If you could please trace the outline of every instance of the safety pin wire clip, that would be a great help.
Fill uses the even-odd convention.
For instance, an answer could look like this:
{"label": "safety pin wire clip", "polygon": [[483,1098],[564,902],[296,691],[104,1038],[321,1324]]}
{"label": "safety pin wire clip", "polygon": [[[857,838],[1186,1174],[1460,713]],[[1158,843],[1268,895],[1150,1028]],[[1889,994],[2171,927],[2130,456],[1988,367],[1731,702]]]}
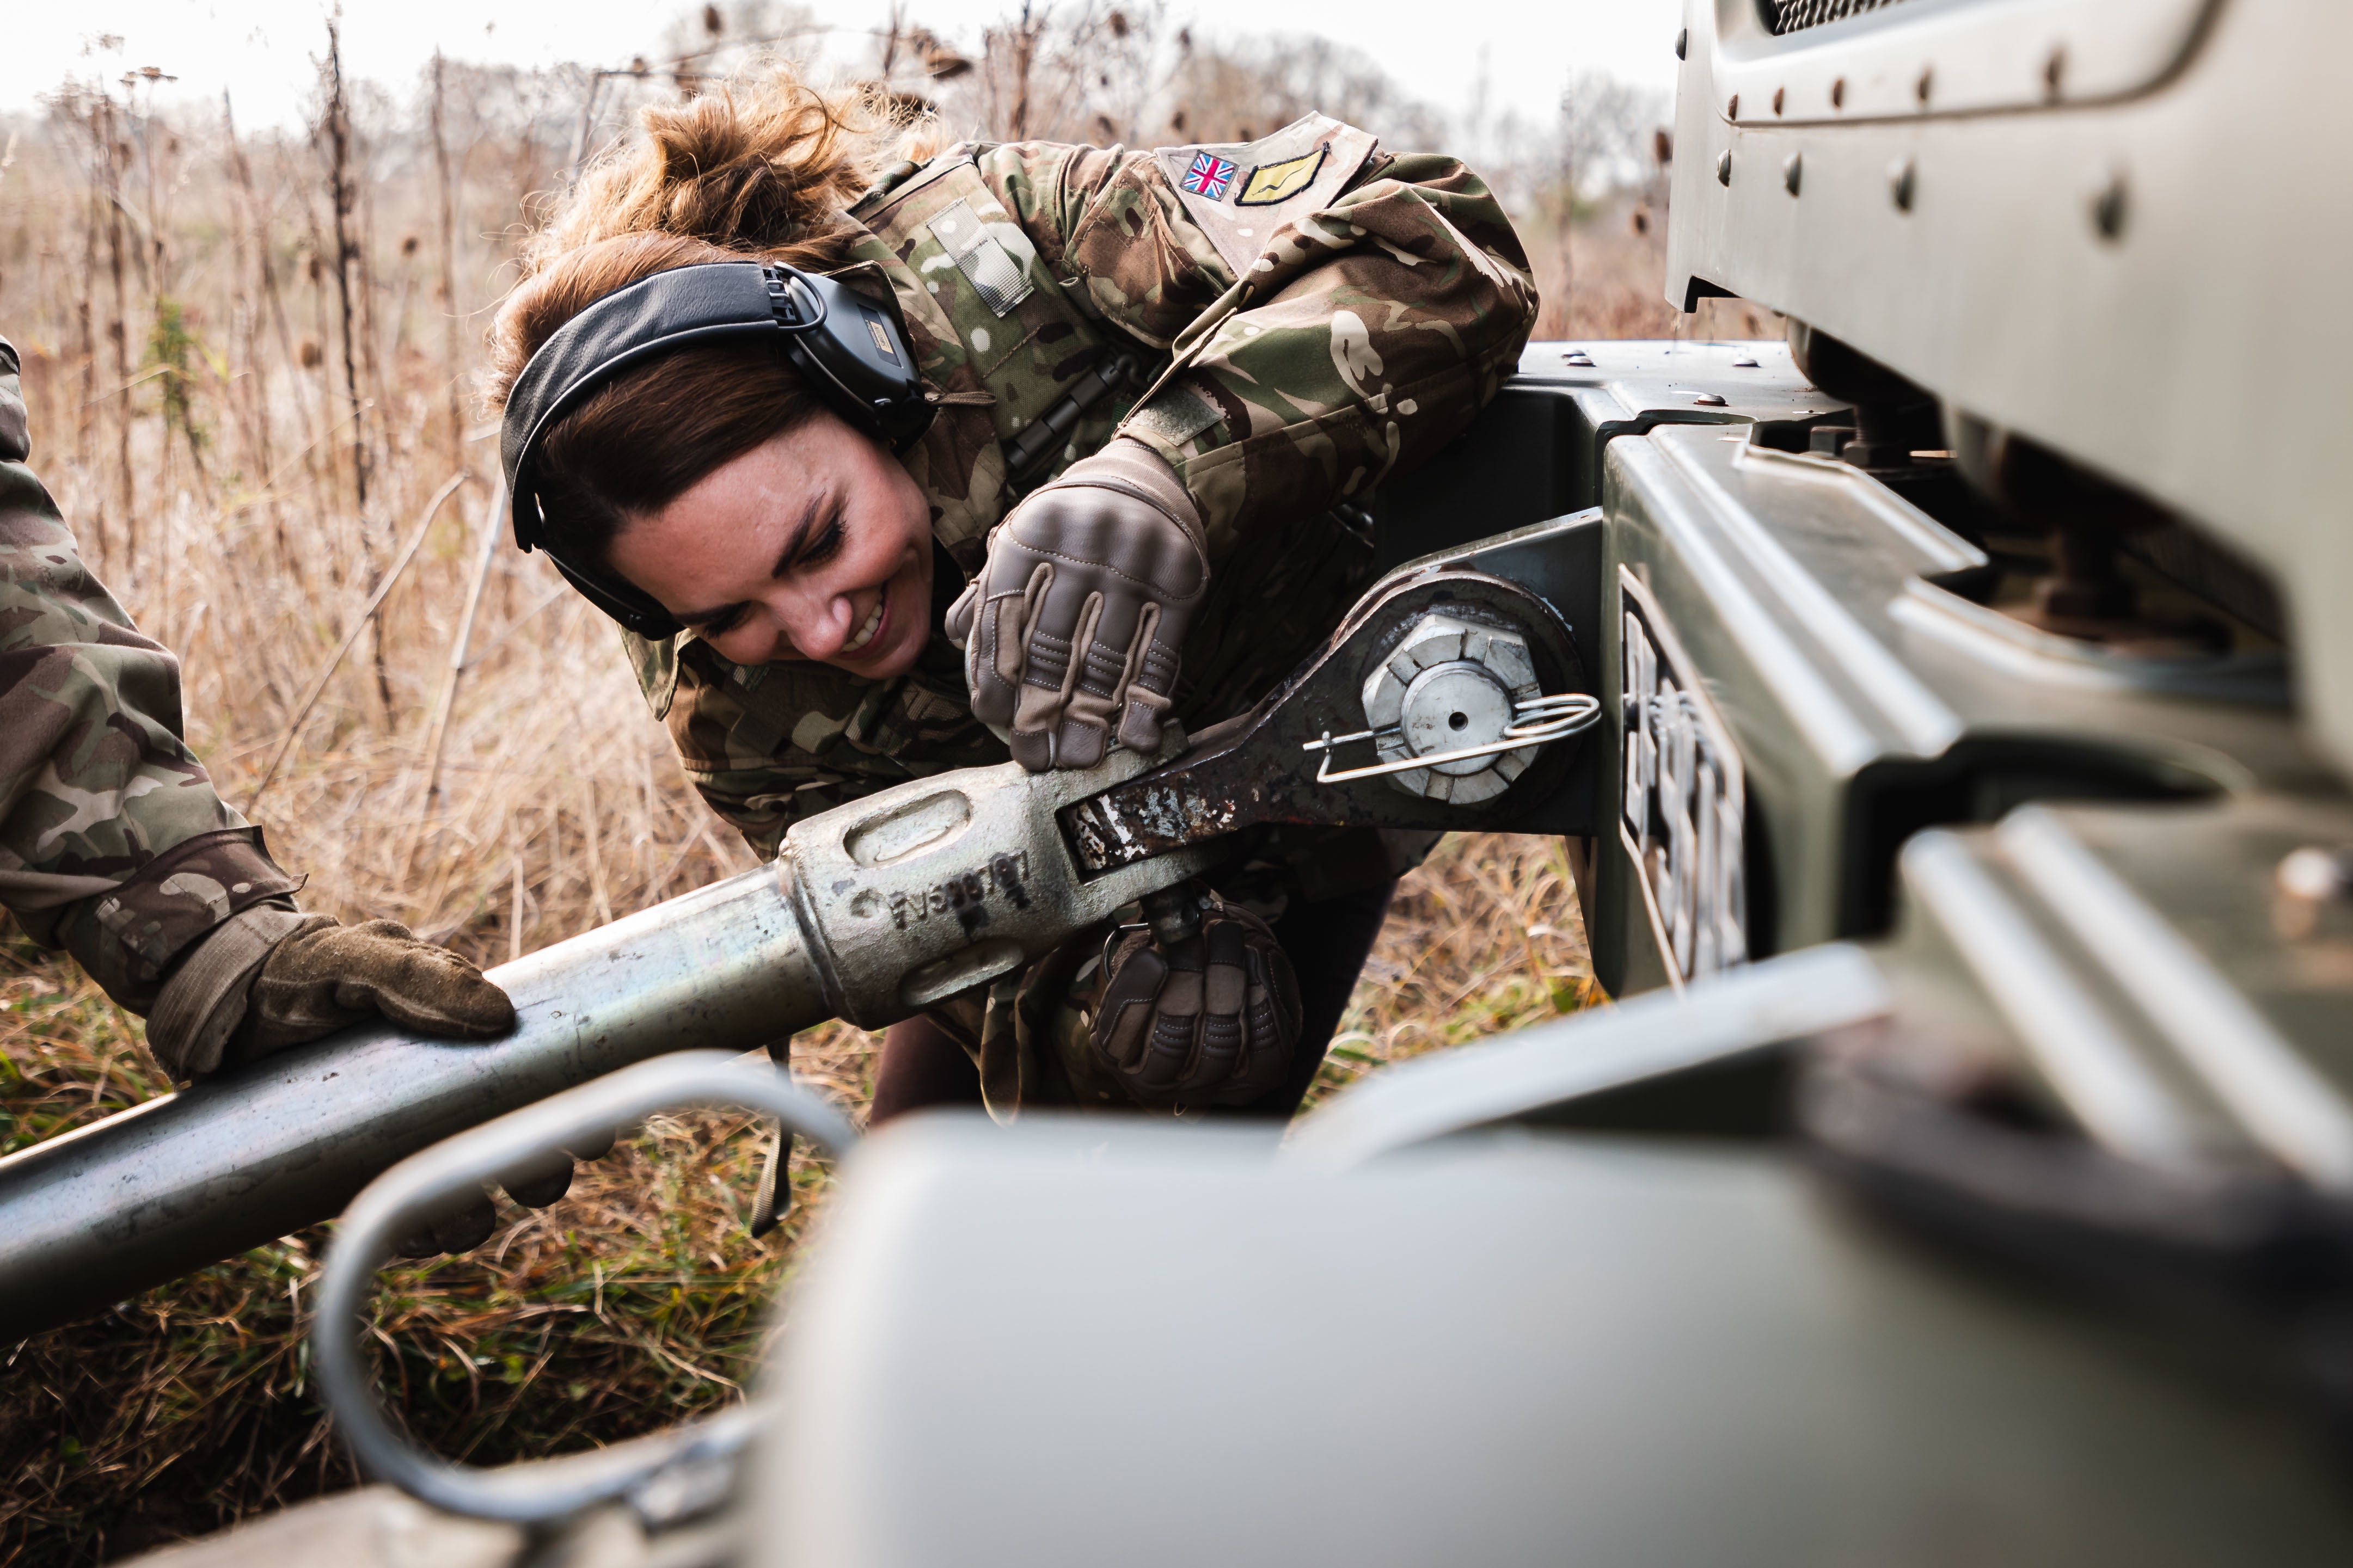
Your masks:
{"label": "safety pin wire clip", "polygon": [[1338,746],[1399,735],[1398,725],[1335,736],[1325,731],[1318,739],[1303,742],[1303,750],[1326,752],[1316,775],[1316,783],[1337,783],[1408,772],[1551,743],[1588,729],[1600,718],[1600,700],[1587,693],[1546,694],[1514,704],[1514,717],[1498,740],[1474,746],[1416,756],[1335,773],[1331,771],[1332,754]]}

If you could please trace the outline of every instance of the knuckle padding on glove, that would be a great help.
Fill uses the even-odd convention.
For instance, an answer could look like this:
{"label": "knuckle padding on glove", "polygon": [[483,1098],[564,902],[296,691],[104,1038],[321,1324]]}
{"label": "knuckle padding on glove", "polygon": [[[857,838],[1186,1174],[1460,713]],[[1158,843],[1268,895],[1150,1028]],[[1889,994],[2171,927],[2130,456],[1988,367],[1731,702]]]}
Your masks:
{"label": "knuckle padding on glove", "polygon": [[1113,739],[1135,751],[1155,750],[1179,666],[1178,648],[1194,607],[1206,593],[1210,571],[1197,520],[1187,522],[1191,499],[1156,454],[1117,451],[1117,442],[1017,506],[991,543],[966,669],[976,717],[1012,734],[1015,756],[1030,768],[1094,765]]}
{"label": "knuckle padding on glove", "polygon": [[1209,913],[1199,934],[1166,951],[1141,931],[1129,934],[1113,952],[1091,1038],[1099,1064],[1146,1105],[1246,1103],[1279,1087],[1287,1077],[1299,1036],[1300,1014],[1288,959],[1262,921],[1228,906]]}
{"label": "knuckle padding on glove", "polygon": [[[1103,575],[1170,598],[1189,598],[1199,592],[1205,576],[1198,545],[1171,521],[1164,530],[1135,530],[1133,519],[1118,519],[1122,530],[1108,536],[1099,553],[1084,552],[1080,542],[1059,538],[1057,548],[1021,540],[1021,547],[1029,553],[1086,574]],[[1136,546],[1156,543],[1166,547],[1145,559]],[[1169,577],[1179,571],[1194,581],[1171,584]],[[1155,508],[1155,519],[1166,519]]]}
{"label": "knuckle padding on glove", "polygon": [[991,637],[991,667],[997,679],[1008,684],[1018,684],[1023,678],[1025,667],[1023,626],[1025,614],[1024,601],[1018,596],[1008,595],[995,602],[995,626]]}
{"label": "knuckle padding on glove", "polygon": [[1149,1055],[1143,1065],[1142,1079],[1152,1088],[1168,1088],[1179,1082],[1193,1049],[1198,1016],[1163,1011],[1155,1016]]}

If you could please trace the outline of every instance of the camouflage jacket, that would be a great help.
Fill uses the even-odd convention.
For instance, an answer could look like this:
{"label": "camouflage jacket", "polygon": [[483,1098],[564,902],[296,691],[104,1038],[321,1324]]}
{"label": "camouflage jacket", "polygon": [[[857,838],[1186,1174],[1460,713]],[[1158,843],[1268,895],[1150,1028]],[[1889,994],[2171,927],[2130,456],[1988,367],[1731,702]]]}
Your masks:
{"label": "camouflage jacket", "polygon": [[69,950],[119,1004],[143,1014],[178,956],[220,922],[255,904],[289,895],[300,885],[269,861],[259,833],[223,802],[183,739],[178,661],[142,633],[89,570],[49,495],[26,465],[30,446],[15,348],[0,339],[0,901],[37,942]]}
{"label": "camouflage jacket", "polygon": [[[1383,153],[1367,134],[1314,115],[1257,143],[1145,152],[1041,143],[960,145],[921,167],[903,165],[851,211],[865,230],[838,277],[898,311],[942,408],[905,462],[931,501],[944,605],[984,559],[987,532],[1022,491],[1121,433],[1144,440],[1168,459],[1201,508],[1216,573],[1210,603],[1186,643],[1175,713],[1196,730],[1244,709],[1297,664],[1354,600],[1370,574],[1371,548],[1332,510],[1425,458],[1463,428],[1514,366],[1537,306],[1525,257],[1501,206],[1475,174],[1443,155]],[[765,856],[797,817],[909,777],[1006,759],[1006,748],[970,716],[959,655],[940,637],[908,675],[879,682],[807,662],[740,668],[688,633],[667,644],[627,639],[644,689],[698,789]],[[1043,443],[1031,426],[1094,374],[1115,387]],[[1008,455],[1028,444],[1046,459],[1015,484]]]}

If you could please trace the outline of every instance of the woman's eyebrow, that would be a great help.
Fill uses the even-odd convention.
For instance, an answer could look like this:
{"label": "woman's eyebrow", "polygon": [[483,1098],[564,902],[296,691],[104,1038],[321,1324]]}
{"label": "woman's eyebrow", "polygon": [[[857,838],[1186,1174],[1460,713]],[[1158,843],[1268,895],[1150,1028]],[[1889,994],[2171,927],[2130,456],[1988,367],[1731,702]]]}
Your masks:
{"label": "woman's eyebrow", "polygon": [[[822,510],[830,503],[830,496],[816,495],[807,500],[801,514],[786,536],[772,570],[772,579],[781,579],[786,575]],[[736,601],[707,610],[671,613],[673,618],[682,624],[694,625],[714,620],[739,608],[743,601]]]}
{"label": "woman's eyebrow", "polygon": [[800,552],[808,534],[816,525],[819,513],[833,502],[830,495],[821,493],[811,496],[806,504],[801,515],[786,537],[772,571],[772,578],[782,579]]}

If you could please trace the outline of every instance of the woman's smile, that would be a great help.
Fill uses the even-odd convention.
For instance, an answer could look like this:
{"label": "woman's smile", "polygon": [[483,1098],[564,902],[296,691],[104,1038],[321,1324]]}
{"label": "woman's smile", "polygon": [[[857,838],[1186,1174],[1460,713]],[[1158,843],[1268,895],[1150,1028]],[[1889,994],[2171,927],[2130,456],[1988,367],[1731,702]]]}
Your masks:
{"label": "woman's smile", "polygon": [[854,654],[864,648],[875,637],[885,621],[888,605],[888,593],[878,596],[875,605],[857,631],[844,646],[844,652]]}
{"label": "woman's smile", "polygon": [[797,658],[827,663],[871,678],[896,676],[913,665],[928,638],[933,562],[928,504],[902,466],[888,451],[837,417],[823,414],[721,465],[658,511],[634,516],[609,543],[607,564],[659,602],[723,657],[743,666]]}

